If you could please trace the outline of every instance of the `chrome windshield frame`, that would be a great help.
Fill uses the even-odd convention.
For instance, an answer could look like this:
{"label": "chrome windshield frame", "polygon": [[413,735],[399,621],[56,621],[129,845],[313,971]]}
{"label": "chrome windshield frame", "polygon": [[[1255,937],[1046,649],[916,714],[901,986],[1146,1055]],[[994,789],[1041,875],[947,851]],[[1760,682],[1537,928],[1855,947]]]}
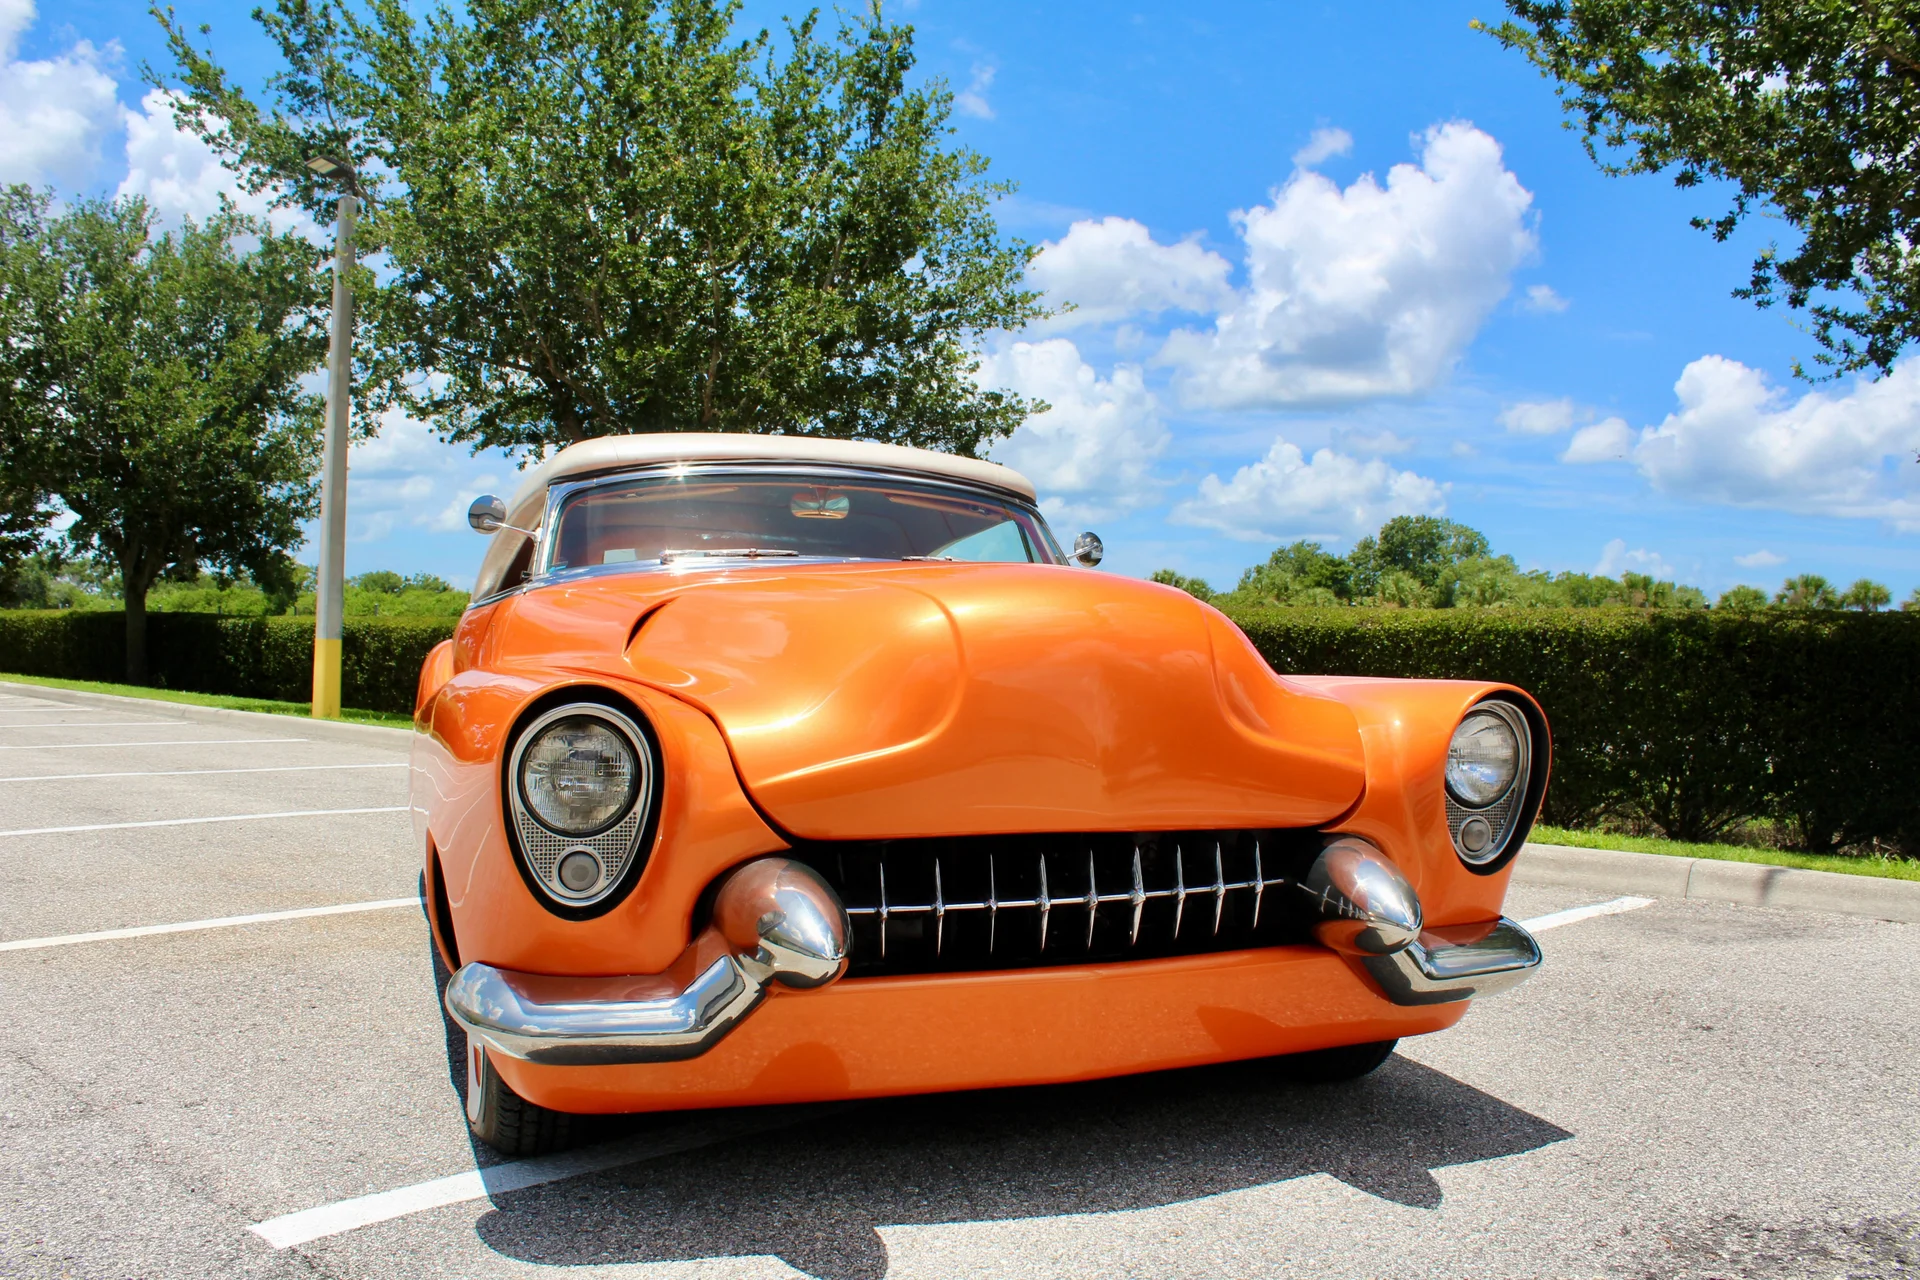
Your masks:
{"label": "chrome windshield frame", "polygon": [[900,483],[990,501],[1028,514],[1042,533],[1043,545],[1035,549],[1049,558],[1028,563],[1062,565],[1068,563],[1038,506],[1008,491],[913,471],[801,462],[729,460],[697,463],[670,463],[627,468],[549,486],[532,570],[519,589],[557,582],[632,572],[677,572],[696,567],[784,566],[861,563],[870,564],[902,563],[896,560],[848,556],[690,557],[668,561],[640,560],[554,569],[551,564],[557,541],[558,518],[567,501],[581,492],[638,479],[775,475],[809,479]]}

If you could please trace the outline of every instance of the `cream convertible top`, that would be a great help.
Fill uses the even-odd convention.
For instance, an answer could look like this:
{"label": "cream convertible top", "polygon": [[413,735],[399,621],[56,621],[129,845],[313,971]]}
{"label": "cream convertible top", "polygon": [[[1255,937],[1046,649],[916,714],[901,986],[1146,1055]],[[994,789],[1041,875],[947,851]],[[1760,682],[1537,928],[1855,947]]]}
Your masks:
{"label": "cream convertible top", "polygon": [[[528,473],[508,504],[507,524],[530,529],[542,516],[547,490],[553,483],[659,463],[733,461],[798,462],[863,467],[960,480],[1002,490],[1032,503],[1038,499],[1033,484],[1019,472],[994,463],[931,451],[880,443],[808,437],[715,433],[661,433],[598,438],[564,448]],[[522,535],[503,529],[492,538],[475,581],[474,600],[496,593],[522,544]]]}

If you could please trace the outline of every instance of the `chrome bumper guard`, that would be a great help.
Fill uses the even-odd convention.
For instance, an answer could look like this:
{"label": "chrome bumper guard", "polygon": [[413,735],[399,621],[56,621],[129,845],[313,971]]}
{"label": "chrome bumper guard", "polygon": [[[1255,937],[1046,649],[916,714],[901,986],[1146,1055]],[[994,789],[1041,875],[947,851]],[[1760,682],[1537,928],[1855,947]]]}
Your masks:
{"label": "chrome bumper guard", "polygon": [[1389,1001],[1404,1006],[1443,1004],[1496,993],[1517,985],[1538,968],[1544,958],[1536,941],[1522,926],[1504,917],[1489,924],[1424,929],[1422,907],[1411,884],[1383,852],[1358,836],[1340,835],[1329,839],[1301,887],[1316,918],[1314,933],[1323,944],[1359,962]]}
{"label": "chrome bumper guard", "polygon": [[733,873],[716,896],[713,922],[665,974],[581,977],[526,974],[479,963],[464,964],[447,985],[444,1007],[471,1038],[508,1057],[550,1065],[612,1065],[674,1061],[704,1054],[760,1003],[772,981],[799,988],[823,986],[840,978],[847,966],[847,917],[834,891],[809,868],[783,857],[756,859]]}
{"label": "chrome bumper guard", "polygon": [[[1492,925],[1442,930],[1456,941],[1430,930],[1397,952],[1366,957],[1363,965],[1387,998],[1399,1005],[1430,1005],[1465,1000],[1501,992],[1519,984],[1540,966],[1544,958],[1536,940],[1524,927],[1504,916]],[[1478,937],[1460,937],[1478,932]]]}

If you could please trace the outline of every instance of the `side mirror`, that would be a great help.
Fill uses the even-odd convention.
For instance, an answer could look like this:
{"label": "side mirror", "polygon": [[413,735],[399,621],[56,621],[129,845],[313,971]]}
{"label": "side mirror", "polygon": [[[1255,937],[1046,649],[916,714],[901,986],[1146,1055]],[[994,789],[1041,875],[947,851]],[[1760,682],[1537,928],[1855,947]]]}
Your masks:
{"label": "side mirror", "polygon": [[1104,549],[1102,541],[1097,534],[1087,531],[1079,534],[1074,543],[1072,551],[1072,560],[1083,567],[1094,567],[1100,563],[1104,555]]}
{"label": "side mirror", "polygon": [[504,501],[496,495],[481,495],[470,505],[467,516],[470,527],[476,531],[488,534],[494,533],[505,525],[507,513]]}

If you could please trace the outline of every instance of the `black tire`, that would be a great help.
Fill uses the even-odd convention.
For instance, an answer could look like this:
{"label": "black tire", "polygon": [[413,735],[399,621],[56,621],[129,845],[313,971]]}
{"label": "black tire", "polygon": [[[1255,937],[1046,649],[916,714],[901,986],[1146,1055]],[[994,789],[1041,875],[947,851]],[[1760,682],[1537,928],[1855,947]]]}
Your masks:
{"label": "black tire", "polygon": [[475,1138],[504,1155],[522,1157],[551,1153],[569,1147],[575,1139],[576,1116],[548,1109],[521,1098],[500,1078],[487,1054],[470,1044],[467,1113],[470,1129]]}
{"label": "black tire", "polygon": [[1272,1061],[1283,1076],[1292,1081],[1305,1084],[1324,1084],[1355,1080],[1370,1073],[1382,1065],[1394,1053],[1398,1039],[1337,1047],[1278,1057]]}

